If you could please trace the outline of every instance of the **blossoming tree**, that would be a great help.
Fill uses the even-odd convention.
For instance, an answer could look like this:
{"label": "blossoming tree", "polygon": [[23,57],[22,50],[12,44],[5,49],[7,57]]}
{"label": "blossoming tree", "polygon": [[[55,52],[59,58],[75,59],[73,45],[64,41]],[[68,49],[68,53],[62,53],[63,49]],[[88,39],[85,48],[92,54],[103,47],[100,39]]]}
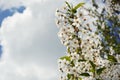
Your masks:
{"label": "blossoming tree", "polygon": [[67,50],[66,51],[67,54],[59,59],[58,64],[59,62],[59,68],[61,72],[61,76],[60,80],[120,80],[120,6],[120,0],[100,0],[103,1],[104,7],[102,4],[102,6],[97,3],[97,0],[91,0],[92,4],[88,3],[78,3],[77,5],[73,5],[68,2],[65,2],[66,5],[65,5],[61,8],[57,10],[56,15],[57,13],[57,26],[58,26],[60,30],[58,34],[62,44],[66,46]]}

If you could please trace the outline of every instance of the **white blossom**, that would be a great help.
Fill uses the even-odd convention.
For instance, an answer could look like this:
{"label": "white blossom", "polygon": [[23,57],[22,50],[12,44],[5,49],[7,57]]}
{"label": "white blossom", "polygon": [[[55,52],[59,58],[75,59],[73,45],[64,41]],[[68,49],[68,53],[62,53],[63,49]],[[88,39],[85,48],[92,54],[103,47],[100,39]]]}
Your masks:
{"label": "white blossom", "polygon": [[[95,25],[97,22],[98,18],[95,18],[96,15],[93,14],[92,11],[87,10],[88,6],[86,7],[81,7],[74,13],[75,12],[70,12],[70,8],[69,7],[67,3],[66,6],[63,7],[59,9],[58,10],[56,14],[58,19],[57,22],[58,25],[60,30],[59,29],[58,35],[63,45],[65,45],[67,49],[66,56],[60,59],[59,59],[58,63],[60,71],[62,72],[61,75],[61,79],[59,80],[79,80],[80,77],[83,80],[94,80],[98,79],[107,80],[119,80],[120,78],[120,65],[115,65],[116,64],[115,63],[110,61],[109,58],[109,57],[113,59],[114,59],[113,56],[109,56],[115,54],[113,47],[108,46],[104,48],[102,43],[102,39],[104,39],[102,33],[98,33],[97,35],[96,31],[100,31],[96,28],[98,27]],[[104,22],[100,25],[103,30],[106,28],[106,23]],[[115,55],[115,59],[119,62],[117,64],[120,62],[120,55]],[[102,50],[109,48],[110,53],[102,52]],[[109,4],[109,0],[105,0],[108,1],[105,3],[108,5],[104,8],[109,8],[110,2]],[[73,5],[68,4],[73,8]],[[118,9],[117,4],[115,7]],[[111,13],[109,10],[107,11],[110,13]],[[100,14],[101,11],[97,13]],[[106,44],[108,43],[103,42]],[[100,7],[103,8],[103,7],[104,6]],[[95,9],[96,8],[92,9],[95,10]],[[102,70],[100,69],[103,69],[103,72]],[[101,70],[101,73],[100,71]]]}

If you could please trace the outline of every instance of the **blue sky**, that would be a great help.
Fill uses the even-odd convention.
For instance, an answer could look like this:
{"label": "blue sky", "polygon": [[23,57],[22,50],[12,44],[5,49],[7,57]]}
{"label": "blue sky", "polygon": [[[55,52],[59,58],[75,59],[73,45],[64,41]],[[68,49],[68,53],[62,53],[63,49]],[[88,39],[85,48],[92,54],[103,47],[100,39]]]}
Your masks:
{"label": "blue sky", "polygon": [[24,13],[22,12],[26,9],[25,8],[24,6],[20,6],[19,8],[12,7],[12,8],[4,10],[0,9],[0,27],[2,23],[2,22],[6,17],[14,15],[15,12]]}
{"label": "blue sky", "polygon": [[[13,16],[15,12],[24,13],[22,12],[26,9],[25,8],[24,6],[20,6],[19,8],[13,7],[12,8],[3,10],[4,9],[0,9],[0,27],[1,25],[3,20],[9,16]],[[2,53],[2,47],[0,43],[0,57]]]}

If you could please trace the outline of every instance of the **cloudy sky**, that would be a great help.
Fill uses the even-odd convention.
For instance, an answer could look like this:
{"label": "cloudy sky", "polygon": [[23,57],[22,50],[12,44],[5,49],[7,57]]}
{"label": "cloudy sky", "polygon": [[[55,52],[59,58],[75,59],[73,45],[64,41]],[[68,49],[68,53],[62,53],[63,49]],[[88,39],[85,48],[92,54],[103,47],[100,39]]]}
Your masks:
{"label": "cloudy sky", "polygon": [[58,29],[55,24],[55,10],[63,4],[64,0],[0,0],[0,55],[1,53],[0,62],[0,80],[58,80],[58,78],[57,59],[65,54],[65,49],[61,43],[60,42],[58,37],[57,36]]}

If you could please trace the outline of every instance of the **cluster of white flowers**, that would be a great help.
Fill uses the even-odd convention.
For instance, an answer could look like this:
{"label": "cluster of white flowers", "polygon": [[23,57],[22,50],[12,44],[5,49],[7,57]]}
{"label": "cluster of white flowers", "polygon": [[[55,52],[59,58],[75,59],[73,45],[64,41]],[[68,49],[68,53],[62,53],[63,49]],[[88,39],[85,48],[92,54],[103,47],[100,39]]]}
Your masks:
{"label": "cluster of white flowers", "polygon": [[106,0],[106,7],[108,11],[114,13],[112,12],[116,11],[120,10],[120,0]]}
{"label": "cluster of white flowers", "polygon": [[[66,5],[56,11],[57,20],[56,23],[60,30],[58,33],[58,35],[61,41],[61,43],[67,47],[67,54],[59,59],[58,63],[60,71],[61,71],[61,76],[60,80],[120,80],[120,65],[115,65],[115,63],[110,61],[113,60],[118,60],[116,61],[120,62],[120,56],[116,56],[114,57],[110,55],[109,56],[105,55],[103,55],[104,57],[105,58],[101,57],[101,50],[105,48],[102,45],[101,38],[96,28],[98,28],[94,25],[98,19],[93,16],[90,16],[94,14],[92,13],[91,12],[91,11],[85,8],[84,3],[80,3],[76,6],[74,7],[67,2],[66,1]],[[114,51],[111,47],[111,54],[115,52]],[[101,25],[102,27],[105,25]]]}

